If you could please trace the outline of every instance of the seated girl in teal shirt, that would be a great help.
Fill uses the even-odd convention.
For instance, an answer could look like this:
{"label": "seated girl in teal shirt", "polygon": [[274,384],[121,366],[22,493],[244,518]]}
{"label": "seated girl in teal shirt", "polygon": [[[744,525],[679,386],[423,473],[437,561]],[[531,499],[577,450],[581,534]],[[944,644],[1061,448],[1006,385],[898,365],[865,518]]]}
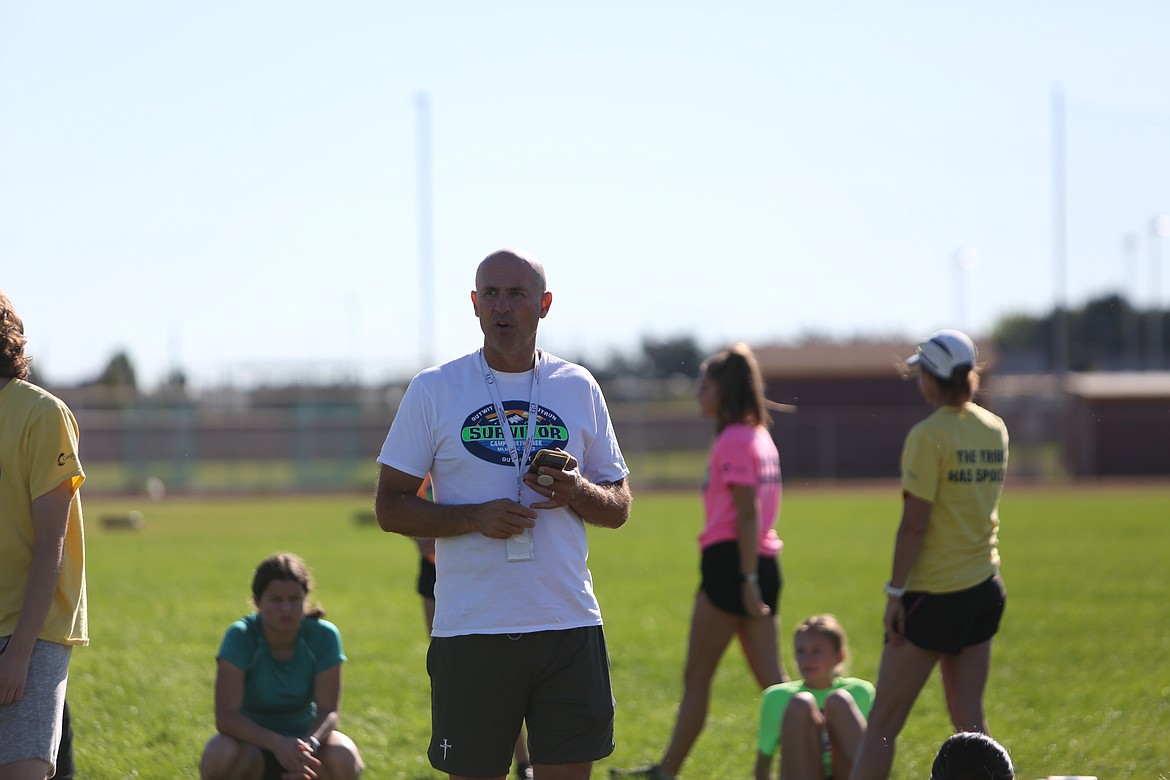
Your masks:
{"label": "seated girl in teal shirt", "polygon": [[817,615],[804,620],[795,631],[795,658],[803,680],[772,685],[763,693],[755,780],[770,780],[773,755],[780,746],[781,778],[848,778],[874,697],[874,686],[865,680],[841,676],[841,669],[847,658],[847,640],[844,630],[833,615]]}
{"label": "seated girl in teal shirt", "polygon": [[286,777],[354,780],[365,768],[353,740],[336,730],[341,689],[341,665],[344,660],[339,630],[323,618],[322,609],[306,605],[312,582],[304,562],[292,553],[280,553],[263,560],[256,570],[251,587],[257,611],[238,620],[228,628],[217,655],[218,666],[215,690],[216,735],[206,745],[199,769],[202,780],[279,780]]}

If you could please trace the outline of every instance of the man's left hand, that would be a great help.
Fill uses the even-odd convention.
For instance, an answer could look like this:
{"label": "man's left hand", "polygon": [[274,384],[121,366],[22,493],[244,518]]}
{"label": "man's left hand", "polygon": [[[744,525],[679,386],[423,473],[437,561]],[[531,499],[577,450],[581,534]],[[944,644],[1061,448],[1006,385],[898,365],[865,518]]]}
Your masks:
{"label": "man's left hand", "polygon": [[546,497],[548,500],[531,504],[532,509],[554,509],[571,505],[579,494],[581,483],[584,479],[577,470],[578,462],[574,457],[570,456],[570,460],[563,471],[547,467],[540,468],[541,475],[548,475],[553,481],[548,487],[539,483],[537,474],[525,473],[524,480],[528,487],[534,491]]}

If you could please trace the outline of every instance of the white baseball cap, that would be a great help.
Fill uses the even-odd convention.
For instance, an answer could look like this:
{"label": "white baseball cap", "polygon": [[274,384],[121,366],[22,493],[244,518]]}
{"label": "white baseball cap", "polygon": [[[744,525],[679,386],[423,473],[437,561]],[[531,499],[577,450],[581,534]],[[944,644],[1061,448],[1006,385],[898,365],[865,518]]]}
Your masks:
{"label": "white baseball cap", "polygon": [[945,329],[936,332],[919,344],[915,354],[906,360],[906,364],[911,366],[920,364],[938,378],[949,381],[957,370],[969,370],[975,367],[978,357],[977,348],[971,339],[961,331],[950,329]]}

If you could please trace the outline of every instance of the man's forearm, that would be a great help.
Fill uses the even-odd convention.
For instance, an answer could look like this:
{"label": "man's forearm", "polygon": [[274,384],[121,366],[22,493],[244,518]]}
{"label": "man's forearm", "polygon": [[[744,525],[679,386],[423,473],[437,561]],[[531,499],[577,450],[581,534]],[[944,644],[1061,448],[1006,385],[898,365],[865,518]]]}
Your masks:
{"label": "man's forearm", "polygon": [[470,521],[470,513],[474,505],[442,505],[411,495],[381,495],[377,497],[375,506],[376,516],[380,526],[386,531],[419,538],[441,538],[461,535],[476,530]]}
{"label": "man's forearm", "polygon": [[593,483],[582,480],[577,487],[577,491],[568,505],[587,523],[605,528],[617,528],[623,525],[629,517],[632,498],[625,480],[612,483]]}

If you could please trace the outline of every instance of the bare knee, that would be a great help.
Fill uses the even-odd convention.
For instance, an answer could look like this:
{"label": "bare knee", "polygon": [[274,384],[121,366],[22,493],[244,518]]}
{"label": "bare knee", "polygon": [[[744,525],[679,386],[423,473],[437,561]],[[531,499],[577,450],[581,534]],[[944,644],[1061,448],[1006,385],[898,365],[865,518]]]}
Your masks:
{"label": "bare knee", "polygon": [[844,720],[855,721],[860,713],[853,698],[847,691],[837,690],[830,693],[827,698],[824,710],[824,716],[829,723],[838,722]]}
{"label": "bare knee", "polygon": [[335,730],[329,736],[328,742],[322,749],[319,755],[324,771],[319,774],[323,780],[356,780],[364,770],[364,764],[356,745],[348,736]]}
{"label": "bare knee", "polygon": [[38,758],[32,758],[11,762],[0,768],[0,776],[17,780],[45,780],[49,778],[50,764]]}
{"label": "bare knee", "polygon": [[206,744],[200,762],[200,780],[228,780],[247,777],[250,766],[257,760],[261,760],[259,749],[222,734],[216,734]]}
{"label": "bare knee", "polygon": [[813,694],[803,691],[795,694],[786,707],[783,718],[782,733],[792,730],[802,730],[812,727],[820,728],[822,721],[822,715]]}

